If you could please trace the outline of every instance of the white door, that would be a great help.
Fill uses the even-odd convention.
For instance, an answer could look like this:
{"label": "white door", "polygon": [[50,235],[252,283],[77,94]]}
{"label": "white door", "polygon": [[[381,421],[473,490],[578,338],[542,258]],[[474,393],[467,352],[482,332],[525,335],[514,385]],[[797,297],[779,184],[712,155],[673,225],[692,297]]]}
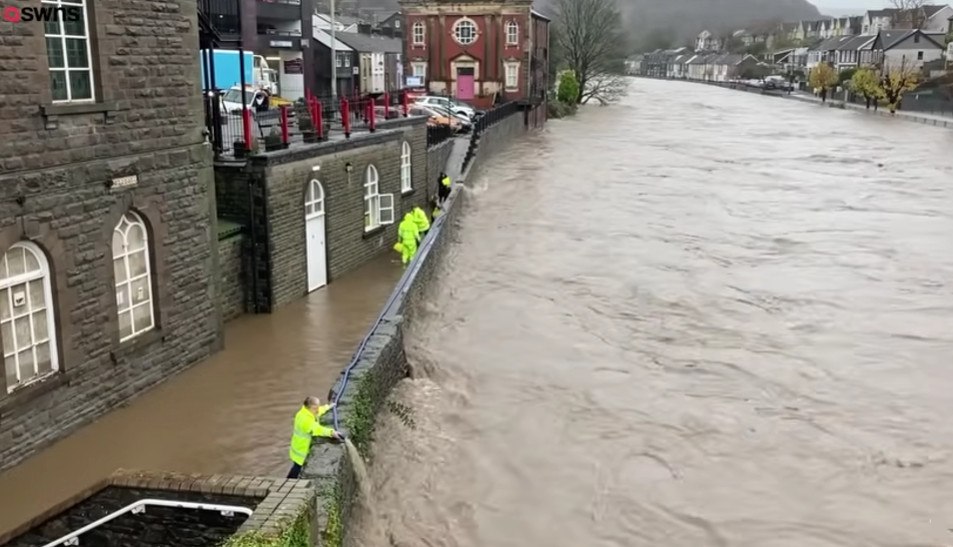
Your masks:
{"label": "white door", "polygon": [[306,240],[307,270],[308,276],[308,293],[327,285],[327,267],[326,258],[324,194],[322,184],[314,178],[309,184],[305,202]]}

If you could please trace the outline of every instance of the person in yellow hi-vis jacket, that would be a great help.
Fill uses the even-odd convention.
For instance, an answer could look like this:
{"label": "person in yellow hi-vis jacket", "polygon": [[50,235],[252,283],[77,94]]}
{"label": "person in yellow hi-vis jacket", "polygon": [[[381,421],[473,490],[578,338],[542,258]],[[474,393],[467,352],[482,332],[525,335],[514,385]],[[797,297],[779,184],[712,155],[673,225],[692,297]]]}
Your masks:
{"label": "person in yellow hi-vis jacket", "polygon": [[439,203],[442,205],[450,195],[452,188],[452,184],[451,179],[445,172],[441,172],[439,178],[438,189],[437,196],[438,194]]}
{"label": "person in yellow hi-vis jacket", "polygon": [[412,214],[418,229],[418,242],[423,240],[430,227],[430,221],[425,211],[418,206],[415,206],[411,212]]}
{"label": "person in yellow hi-vis jacket", "polygon": [[398,227],[398,242],[395,246],[395,250],[400,250],[402,257],[402,263],[405,265],[411,261],[417,250],[417,245],[419,238],[419,230],[413,214],[409,211],[404,217]]}
{"label": "person in yellow hi-vis jacket", "polygon": [[318,419],[333,408],[335,404],[321,405],[318,397],[309,396],[305,400],[302,407],[295,416],[289,455],[293,464],[287,478],[292,479],[298,479],[311,447],[313,437],[319,437],[334,438],[338,440],[343,439],[343,435],[334,429],[322,425]]}

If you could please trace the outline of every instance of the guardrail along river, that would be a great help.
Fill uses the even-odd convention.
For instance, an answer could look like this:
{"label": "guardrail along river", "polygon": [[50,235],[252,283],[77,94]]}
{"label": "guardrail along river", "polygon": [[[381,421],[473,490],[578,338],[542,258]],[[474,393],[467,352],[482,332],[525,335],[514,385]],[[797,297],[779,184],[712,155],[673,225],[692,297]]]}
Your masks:
{"label": "guardrail along river", "polygon": [[370,546],[713,546],[792,547],[952,545],[953,531],[953,133],[932,127],[692,84],[637,79],[621,105],[586,109],[575,119],[558,121],[495,159],[469,190],[471,203],[427,304],[407,339],[415,378],[401,383],[395,397],[415,409],[415,429],[388,415],[379,427],[372,469],[372,505],[360,513],[352,544]]}

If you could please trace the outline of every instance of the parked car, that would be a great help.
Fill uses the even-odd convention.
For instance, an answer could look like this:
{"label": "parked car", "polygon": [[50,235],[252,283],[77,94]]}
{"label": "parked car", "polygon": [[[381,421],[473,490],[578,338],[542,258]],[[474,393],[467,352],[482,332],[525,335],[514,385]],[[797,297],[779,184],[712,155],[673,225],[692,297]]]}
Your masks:
{"label": "parked car", "polygon": [[467,119],[472,119],[477,111],[471,106],[451,98],[438,96],[429,95],[416,98],[415,104],[427,107],[439,111],[465,115]]}
{"label": "parked car", "polygon": [[459,133],[463,133],[468,132],[471,126],[469,122],[465,122],[458,117],[453,115],[448,116],[444,113],[439,112],[421,105],[413,105],[408,112],[412,115],[428,116],[428,126],[450,126],[453,131]]}

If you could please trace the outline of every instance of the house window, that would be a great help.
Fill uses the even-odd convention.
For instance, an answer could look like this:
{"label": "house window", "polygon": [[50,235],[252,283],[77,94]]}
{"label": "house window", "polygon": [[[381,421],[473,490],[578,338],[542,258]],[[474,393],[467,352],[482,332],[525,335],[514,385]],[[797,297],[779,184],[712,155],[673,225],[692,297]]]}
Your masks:
{"label": "house window", "polygon": [[401,178],[401,192],[408,192],[412,190],[411,153],[411,147],[409,143],[405,141],[402,145],[401,162],[400,176]]}
{"label": "house window", "polygon": [[425,45],[425,26],[423,22],[415,22],[412,28],[413,44],[416,45]]}
{"label": "house window", "polygon": [[401,24],[400,19],[395,19],[394,23],[394,27],[395,29],[399,29],[401,26]]}
{"label": "house window", "polygon": [[[43,0],[42,9],[55,9],[58,15],[55,20],[45,22],[45,38],[51,82],[52,98],[54,102],[89,101],[94,99],[93,78],[88,27],[88,13],[85,0],[70,0],[66,2],[59,0]],[[70,20],[72,15],[77,15],[76,21]]]}
{"label": "house window", "polygon": [[917,54],[917,60],[920,61],[924,60],[924,52],[922,51],[918,51]]}
{"label": "house window", "polygon": [[151,284],[151,270],[149,260],[148,235],[144,221],[135,212],[129,212],[124,215],[113,231],[112,248],[116,293],[116,300],[119,319],[119,336],[122,343],[154,328],[155,323]]}
{"label": "house window", "polygon": [[519,25],[514,21],[509,21],[506,25],[506,45],[519,45]]}
{"label": "house window", "polygon": [[478,32],[476,24],[471,20],[467,18],[462,18],[455,23],[453,27],[453,37],[458,43],[465,46],[473,44],[476,41]]}
{"label": "house window", "polygon": [[920,36],[919,34],[915,34],[914,37],[914,43],[920,43]]}
{"label": "house window", "polygon": [[377,168],[373,165],[368,165],[365,173],[364,186],[364,219],[365,231],[370,231],[385,225],[393,224],[394,217],[393,194],[379,194],[379,178]]}
{"label": "house window", "polygon": [[411,65],[412,75],[419,77],[424,81],[426,81],[427,71],[427,62],[412,62]]}
{"label": "house window", "polygon": [[59,369],[55,341],[55,323],[52,305],[50,270],[45,254],[34,244],[29,242],[19,242],[10,247],[0,261],[0,326],[7,393],[55,373]]}
{"label": "house window", "polygon": [[505,88],[508,90],[514,90],[518,89],[519,83],[519,62],[507,62],[505,65]]}

